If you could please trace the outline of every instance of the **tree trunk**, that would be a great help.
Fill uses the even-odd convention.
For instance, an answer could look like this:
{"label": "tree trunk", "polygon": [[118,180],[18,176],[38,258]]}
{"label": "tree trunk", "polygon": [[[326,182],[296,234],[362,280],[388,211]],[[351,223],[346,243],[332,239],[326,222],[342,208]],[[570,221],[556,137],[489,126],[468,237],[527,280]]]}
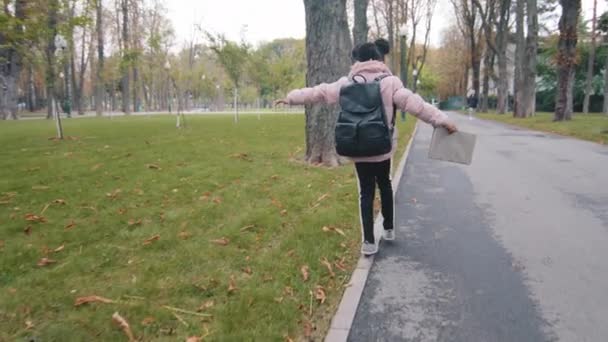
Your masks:
{"label": "tree trunk", "polygon": [[481,98],[479,111],[484,113],[488,112],[489,102],[489,98],[488,100],[489,94],[490,79],[493,72],[493,67],[492,63],[493,55],[492,57],[493,51],[487,47],[484,56],[484,72],[482,84],[482,94]]}
{"label": "tree trunk", "polygon": [[354,0],[354,15],[353,38],[354,46],[367,42],[368,37],[368,33],[369,27],[367,21],[367,11],[369,0]]}
{"label": "tree trunk", "polygon": [[36,91],[34,81],[34,72],[32,63],[30,61],[30,65],[28,67],[28,73],[27,100],[27,106],[29,111],[32,112],[37,109],[35,108],[37,107],[36,100]]}
{"label": "tree trunk", "polygon": [[496,35],[498,55],[498,72],[497,97],[497,114],[505,114],[508,110],[508,71],[507,66],[508,62],[507,58],[508,36],[509,32],[508,28],[511,0],[502,0],[500,7],[500,16]]}
{"label": "tree trunk", "polygon": [[588,61],[586,80],[585,93],[583,104],[583,110],[584,114],[589,114],[589,108],[590,98],[592,91],[592,84],[594,67],[595,61],[596,39],[596,32],[597,10],[597,0],[594,0],[593,9],[592,25],[591,38],[591,42],[590,53]]}
{"label": "tree trunk", "polygon": [[130,100],[130,67],[129,69],[130,62],[129,35],[129,31],[128,0],[122,0],[122,33],[123,59],[121,65],[123,74],[121,82],[122,111],[127,115],[131,113]]}
{"label": "tree trunk", "polygon": [[518,98],[519,100],[514,116],[521,118],[526,118],[532,116],[535,110],[536,78],[536,74],[538,35],[538,27],[537,4],[536,0],[526,0],[527,24],[527,36],[525,42],[525,47],[524,56],[522,61],[520,79],[521,85]]}
{"label": "tree trunk", "polygon": [[[12,119],[17,119],[18,107],[18,86],[19,78],[22,67],[23,58],[22,53],[17,45],[21,43],[20,41],[6,43],[3,33],[0,30],[0,58],[3,62],[0,65],[0,98],[2,98],[0,102],[0,113],[5,120],[7,113]],[[23,21],[25,17],[26,0],[19,0],[14,3],[14,16],[13,20]],[[23,25],[14,25],[14,32],[9,33],[19,37],[22,33]],[[10,16],[9,12],[5,9],[5,15]]]}
{"label": "tree trunk", "polygon": [[395,23],[395,19],[394,0],[385,0],[385,2],[388,2],[387,15],[387,26],[388,40],[391,46],[390,53],[391,59],[390,57],[391,70],[397,70],[398,66],[398,61],[396,57],[396,49],[394,49],[395,43],[395,32],[397,29]]}
{"label": "tree trunk", "polygon": [[605,62],[604,82],[604,93],[603,110],[603,114],[608,115],[608,65],[608,54],[607,54]]}
{"label": "tree trunk", "polygon": [[97,62],[95,82],[95,108],[97,116],[101,116],[103,112],[103,103],[105,88],[103,80],[104,58],[104,44],[103,21],[103,11],[102,0],[95,0],[96,14],[96,22],[97,44]]}
{"label": "tree trunk", "polygon": [[519,107],[522,101],[523,83],[524,85],[523,76],[523,69],[525,61],[525,45],[524,22],[525,17],[524,12],[524,0],[516,0],[516,41],[515,62],[515,66],[513,88],[513,95],[514,99],[513,106],[513,116],[516,117],[519,112]]}
{"label": "tree trunk", "polygon": [[138,64],[139,66],[140,38],[139,40],[141,27],[139,25],[140,16],[139,5],[139,0],[132,0],[133,7],[132,10],[133,23],[132,32],[133,39],[132,47],[135,53],[133,55],[134,60],[132,61],[133,83],[132,87],[133,89],[133,107],[135,112],[139,112],[141,105],[141,88]]}
{"label": "tree trunk", "polygon": [[[323,82],[332,82],[348,73],[350,62],[349,56],[352,46],[348,28],[348,24],[346,12],[346,0],[304,0],[306,15],[306,50],[308,67],[306,81],[308,86],[313,86]],[[335,149],[334,132],[337,115],[337,106],[329,106],[315,105],[306,107],[306,158],[309,163],[335,166],[339,164],[339,159]]]}
{"label": "tree trunk", "polygon": [[572,99],[576,58],[577,32],[578,21],[581,5],[581,0],[560,0],[560,4],[562,8],[562,14],[560,18],[559,25],[560,36],[559,36],[557,61],[558,69],[557,71],[558,81],[554,121],[570,120],[572,113]]}

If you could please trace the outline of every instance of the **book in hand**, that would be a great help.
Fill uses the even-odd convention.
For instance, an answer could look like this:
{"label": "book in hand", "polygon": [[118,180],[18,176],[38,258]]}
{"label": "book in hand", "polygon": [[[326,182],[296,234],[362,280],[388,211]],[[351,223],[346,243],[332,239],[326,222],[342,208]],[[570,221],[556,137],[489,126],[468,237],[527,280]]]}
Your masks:
{"label": "book in hand", "polygon": [[429,151],[429,158],[434,159],[470,165],[471,164],[476,140],[476,136],[473,134],[462,132],[456,132],[450,135],[444,127],[439,127],[434,130]]}

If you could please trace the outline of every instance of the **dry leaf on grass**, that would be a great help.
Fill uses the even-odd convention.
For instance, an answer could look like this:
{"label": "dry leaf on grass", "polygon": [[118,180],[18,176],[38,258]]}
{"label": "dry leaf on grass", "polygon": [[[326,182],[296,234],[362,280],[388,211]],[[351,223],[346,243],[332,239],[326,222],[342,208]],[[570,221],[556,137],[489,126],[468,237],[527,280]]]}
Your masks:
{"label": "dry leaf on grass", "polygon": [[148,164],[145,166],[149,169],[156,170],[161,170],[161,169],[158,165],[154,164]]}
{"label": "dry leaf on grass", "polygon": [[232,276],[230,278],[228,290],[228,293],[232,293],[236,291],[239,288],[236,285],[235,278],[236,277]]}
{"label": "dry leaf on grass", "polygon": [[286,335],[285,338],[285,342],[294,342],[294,340],[290,337]]}
{"label": "dry leaf on grass", "polygon": [[186,342],[200,342],[203,340],[200,337],[196,336],[192,336],[187,338]]}
{"label": "dry leaf on grass", "polygon": [[56,263],[56,261],[45,257],[41,259],[40,259],[37,265],[41,267],[47,266],[48,265]]}
{"label": "dry leaf on grass", "polygon": [[213,307],[214,305],[214,301],[212,300],[207,300],[209,301],[205,301],[197,310],[198,312],[207,310],[208,309]]}
{"label": "dry leaf on grass", "polygon": [[28,320],[25,321],[25,328],[26,330],[30,330],[34,328],[34,325],[32,321],[28,319]]}
{"label": "dry leaf on grass", "polygon": [[222,237],[223,238],[212,240],[211,241],[211,242],[218,245],[225,246],[229,244],[229,239]]}
{"label": "dry leaf on grass", "polygon": [[145,240],[144,240],[143,244],[146,245],[148,245],[154,242],[159,240],[160,239],[160,235],[157,234]]}
{"label": "dry leaf on grass", "polygon": [[246,226],[240,229],[241,232],[244,232],[251,229],[255,228],[255,225],[250,225]]}
{"label": "dry leaf on grass", "polygon": [[63,244],[52,251],[55,253],[59,252],[63,250],[65,246]]}
{"label": "dry leaf on grass", "polygon": [[307,265],[303,265],[300,269],[302,276],[304,281],[307,281],[309,278],[309,267]]}
{"label": "dry leaf on grass", "polygon": [[97,302],[102,303],[111,304],[116,302],[112,300],[99,296],[94,295],[90,296],[80,297],[75,300],[74,306],[78,307],[85,304]]}
{"label": "dry leaf on grass", "polygon": [[326,298],[326,296],[325,291],[323,287],[319,285],[317,285],[315,291],[315,298],[322,304],[325,302]]}
{"label": "dry leaf on grass", "polygon": [[292,297],[294,296],[294,291],[292,287],[288,286],[287,285],[284,289],[284,293],[289,296]]}
{"label": "dry leaf on grass", "polygon": [[26,226],[24,229],[24,233],[29,236],[30,235],[31,235],[32,226],[30,225]]}
{"label": "dry leaf on grass", "polygon": [[130,342],[135,342],[136,340],[127,321],[117,312],[115,312],[112,316],[112,321],[121,329],[128,338]]}
{"label": "dry leaf on grass", "polygon": [[66,230],[70,230],[76,226],[76,222],[75,224],[74,220],[70,220],[72,221],[63,228]]}
{"label": "dry leaf on grass", "polygon": [[331,277],[334,278],[335,276],[335,274],[332,267],[331,263],[325,257],[321,259],[321,263],[328,269],[328,273],[329,272]]}
{"label": "dry leaf on grass", "polygon": [[287,215],[288,211],[285,209],[281,211],[280,214],[282,216],[283,216]]}
{"label": "dry leaf on grass", "polygon": [[144,318],[141,323],[142,325],[146,326],[151,325],[154,321],[155,323],[155,319],[156,318],[148,316],[150,317],[148,317]]}
{"label": "dry leaf on grass", "polygon": [[246,267],[242,269],[243,272],[249,275],[252,275],[252,269],[250,267]]}
{"label": "dry leaf on grass", "polygon": [[66,201],[63,199],[56,199],[52,202],[55,204],[62,205],[66,205]]}
{"label": "dry leaf on grass", "polygon": [[311,337],[313,330],[313,326],[311,322],[309,321],[304,321],[304,336],[308,338]]}
{"label": "dry leaf on grass", "polygon": [[334,263],[334,264],[336,267],[337,268],[344,272],[346,272],[346,267],[344,263],[345,263],[345,258],[342,258]]}
{"label": "dry leaf on grass", "polygon": [[49,186],[37,185],[39,186],[32,186],[32,190],[45,190],[49,189]]}
{"label": "dry leaf on grass", "polygon": [[140,218],[136,219],[129,219],[128,222],[128,226],[138,226],[142,224],[143,222],[144,221]]}
{"label": "dry leaf on grass", "polygon": [[180,231],[182,232],[178,233],[178,237],[183,240],[185,240],[189,239],[192,235],[192,234],[186,231]]}
{"label": "dry leaf on grass", "polygon": [[25,215],[25,220],[31,222],[36,222],[43,223],[47,222],[46,218],[42,216],[40,216],[30,213],[29,213]]}
{"label": "dry leaf on grass", "polygon": [[106,192],[106,196],[111,199],[116,199],[118,196],[122,191],[121,189],[116,189],[111,192],[107,193]]}
{"label": "dry leaf on grass", "polygon": [[272,198],[271,201],[272,204],[276,207],[280,209],[284,208],[283,207],[282,203],[276,199],[274,198]]}
{"label": "dry leaf on grass", "polygon": [[333,231],[343,236],[345,236],[345,235],[344,231],[338,228],[331,226],[323,226],[322,229],[325,232],[329,232]]}
{"label": "dry leaf on grass", "polygon": [[98,164],[97,164],[90,168],[92,169],[89,170],[93,171],[96,171],[97,170],[102,166],[104,165],[100,163]]}

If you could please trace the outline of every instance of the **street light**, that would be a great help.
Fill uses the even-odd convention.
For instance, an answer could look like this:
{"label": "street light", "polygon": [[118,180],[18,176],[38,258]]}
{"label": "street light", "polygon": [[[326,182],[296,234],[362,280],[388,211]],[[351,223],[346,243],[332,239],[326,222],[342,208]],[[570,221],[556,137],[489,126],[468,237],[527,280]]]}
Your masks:
{"label": "street light", "polygon": [[55,35],[55,45],[61,52],[63,59],[64,59],[63,64],[64,72],[59,73],[59,76],[62,80],[65,91],[65,98],[63,103],[62,108],[66,113],[68,118],[72,117],[71,116],[71,81],[70,69],[67,60],[66,56],[66,52],[68,45],[67,41],[64,37],[60,35]]}
{"label": "street light", "polygon": [[[56,121],[57,135],[59,139],[64,139],[60,114],[58,110],[57,110],[55,89],[54,85],[55,81],[54,79],[50,79],[51,85],[50,88],[54,90],[49,94],[47,95],[51,97],[51,112],[54,113],[55,119]],[[55,48],[57,48],[63,53],[67,47],[67,43],[64,38],[60,35],[55,35],[54,42]],[[55,59],[50,66],[51,70],[55,70]],[[58,50],[55,50],[56,54]],[[54,71],[51,73],[54,74]]]}
{"label": "street light", "polygon": [[171,65],[169,61],[170,60],[166,60],[164,67],[165,70],[167,75],[167,80],[169,84],[168,87],[168,91],[167,95],[168,97],[167,101],[169,112],[171,115],[172,113],[172,109],[171,105],[172,101],[171,90],[172,87],[170,73]]}

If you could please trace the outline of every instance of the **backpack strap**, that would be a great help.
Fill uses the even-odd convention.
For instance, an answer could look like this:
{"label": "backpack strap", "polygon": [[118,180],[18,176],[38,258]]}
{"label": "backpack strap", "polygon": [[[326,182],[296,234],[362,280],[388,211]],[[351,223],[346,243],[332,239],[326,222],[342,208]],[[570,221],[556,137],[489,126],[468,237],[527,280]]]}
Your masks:
{"label": "backpack strap", "polygon": [[[396,114],[397,110],[396,111],[396,107],[393,103],[393,114],[391,122],[391,129],[394,129],[395,125]],[[392,76],[389,74],[382,74],[374,79],[375,82],[380,82],[387,77]]]}
{"label": "backpack strap", "polygon": [[[361,74],[356,74],[351,77],[353,78],[351,78],[354,83],[367,83],[367,79]],[[363,82],[358,82],[356,78],[359,77],[363,79]]]}

